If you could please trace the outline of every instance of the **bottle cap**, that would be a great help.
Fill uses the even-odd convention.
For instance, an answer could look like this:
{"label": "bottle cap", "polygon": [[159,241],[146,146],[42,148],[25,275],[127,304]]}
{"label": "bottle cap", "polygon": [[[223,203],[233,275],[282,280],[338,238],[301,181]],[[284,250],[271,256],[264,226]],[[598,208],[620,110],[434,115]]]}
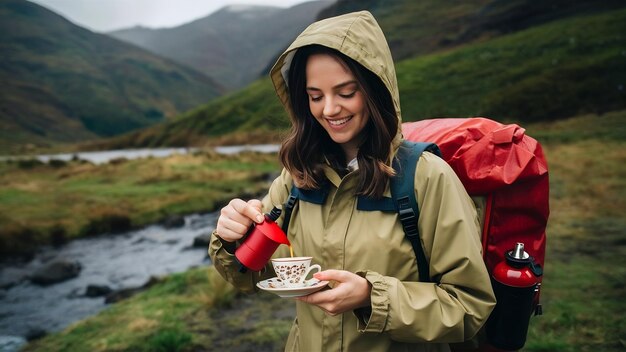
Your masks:
{"label": "bottle cap", "polygon": [[516,243],[516,244],[512,254],[510,255],[515,259],[526,259],[530,258],[528,253],[524,251],[524,244],[520,242]]}

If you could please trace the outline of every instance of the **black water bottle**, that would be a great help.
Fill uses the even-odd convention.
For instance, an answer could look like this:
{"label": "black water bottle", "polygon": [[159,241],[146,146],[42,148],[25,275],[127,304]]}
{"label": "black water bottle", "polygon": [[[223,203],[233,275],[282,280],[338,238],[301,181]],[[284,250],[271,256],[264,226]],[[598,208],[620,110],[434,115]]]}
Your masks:
{"label": "black water bottle", "polygon": [[524,249],[524,243],[517,243],[514,249],[505,253],[505,260],[494,267],[492,278],[492,283],[497,303],[486,324],[487,341],[494,347],[505,350],[519,350],[525,345],[530,318],[533,312],[533,303],[539,283],[539,278],[542,274],[542,269]]}

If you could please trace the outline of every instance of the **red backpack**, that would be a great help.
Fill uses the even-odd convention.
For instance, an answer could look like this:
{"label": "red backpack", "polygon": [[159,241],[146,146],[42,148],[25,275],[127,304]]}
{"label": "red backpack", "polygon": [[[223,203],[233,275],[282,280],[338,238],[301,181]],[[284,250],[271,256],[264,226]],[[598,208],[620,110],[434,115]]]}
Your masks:
{"label": "red backpack", "polygon": [[[402,132],[405,139],[399,148],[393,165],[398,174],[389,181],[392,200],[407,238],[413,247],[417,259],[420,281],[430,281],[429,266],[420,241],[417,221],[419,214],[413,186],[416,165],[422,152],[427,151],[439,155],[451,166],[476,204],[478,213],[481,214],[483,254],[487,268],[492,278],[492,285],[498,302],[490,316],[485,329],[489,345],[506,350],[520,349],[525,343],[530,316],[541,313],[539,298],[546,239],[546,228],[549,211],[548,203],[549,189],[547,164],[539,143],[524,133],[524,129],[514,124],[506,125],[484,118],[440,118],[402,124]],[[284,208],[283,230],[287,232],[292,210],[299,199],[322,205],[327,190],[303,190],[293,186]]]}
{"label": "red backpack", "polygon": [[[482,239],[484,260],[491,276],[498,303],[486,327],[489,342],[494,346],[505,349],[517,349],[522,347],[525,341],[529,320],[532,313],[541,314],[539,297],[546,242],[546,229],[549,212],[549,184],[547,163],[540,144],[525,134],[525,130],[516,124],[505,125],[486,118],[440,118],[402,124],[402,130],[405,140],[417,142],[433,142],[439,147],[442,158],[454,169],[472,199],[483,198],[484,204]],[[522,296],[529,297],[532,302],[524,303]],[[520,253],[518,242],[524,244]],[[524,293],[520,289],[531,290]]]}

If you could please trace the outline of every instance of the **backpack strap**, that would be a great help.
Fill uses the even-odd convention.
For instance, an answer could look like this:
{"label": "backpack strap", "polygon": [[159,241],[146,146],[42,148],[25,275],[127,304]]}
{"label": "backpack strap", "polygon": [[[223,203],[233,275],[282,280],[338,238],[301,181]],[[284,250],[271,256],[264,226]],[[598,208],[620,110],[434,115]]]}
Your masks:
{"label": "backpack strap", "polygon": [[284,220],[281,228],[285,234],[287,233],[292,213],[293,210],[298,200],[300,200],[320,205],[325,203],[325,201],[329,192],[329,188],[327,183],[322,183],[319,189],[311,190],[307,190],[299,188],[294,185],[292,185],[289,196],[288,196],[287,200],[283,206]]}
{"label": "backpack strap", "polygon": [[282,226],[282,229],[285,234],[287,234],[288,229],[292,212],[298,199],[299,194],[298,189],[294,184],[290,191],[288,198],[283,207],[284,218]]}
{"label": "backpack strap", "polygon": [[429,265],[422,246],[417,225],[419,215],[419,211],[415,194],[414,179],[417,163],[421,155],[425,150],[441,156],[439,149],[434,143],[416,143],[403,140],[394,159],[393,165],[396,175],[390,179],[390,189],[393,201],[396,207],[405,235],[410,242],[414,250],[416,256],[420,281],[425,282],[430,282]]}

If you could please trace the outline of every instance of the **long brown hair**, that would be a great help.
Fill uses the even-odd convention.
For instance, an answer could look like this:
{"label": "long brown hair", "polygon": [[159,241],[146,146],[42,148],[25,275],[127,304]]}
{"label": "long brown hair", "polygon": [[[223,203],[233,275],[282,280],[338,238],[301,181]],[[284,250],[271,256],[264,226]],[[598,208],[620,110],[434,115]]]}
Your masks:
{"label": "long brown hair", "polygon": [[312,114],[309,107],[309,99],[306,89],[306,66],[308,58],[314,54],[327,54],[338,58],[354,75],[365,98],[369,120],[362,132],[364,138],[357,155],[359,182],[357,194],[378,198],[382,197],[389,178],[395,173],[388,164],[392,150],[392,141],[398,130],[398,119],[390,93],[379,77],[354,60],[333,49],[318,45],[310,45],[298,49],[294,55],[288,75],[288,89],[291,106],[293,110],[291,131],[283,142],[279,156],[284,167],[289,171],[298,187],[306,189],[318,189],[326,180],[322,166],[327,162],[337,171],[345,169],[345,155],[340,145],[334,142]]}

